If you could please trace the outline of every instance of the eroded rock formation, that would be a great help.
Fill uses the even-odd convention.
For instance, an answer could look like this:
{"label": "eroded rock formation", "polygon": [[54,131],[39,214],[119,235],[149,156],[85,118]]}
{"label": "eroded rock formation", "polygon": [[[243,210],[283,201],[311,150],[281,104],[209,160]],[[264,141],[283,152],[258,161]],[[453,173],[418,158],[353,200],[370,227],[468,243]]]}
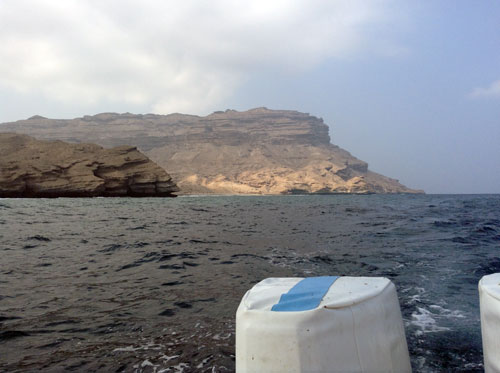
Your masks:
{"label": "eroded rock formation", "polygon": [[60,141],[39,141],[29,136],[10,133],[0,133],[0,197],[82,197],[105,196],[170,196],[178,190],[171,178],[164,170],[141,153],[135,147],[125,146],[106,149],[94,144],[70,144]]}
{"label": "eroded rock formation", "polygon": [[231,110],[216,112],[205,117],[178,114],[162,115],[147,114],[143,115],[106,113],[69,120],[55,120],[36,116],[29,119],[0,125],[0,131],[28,133],[38,138],[57,139],[72,142],[91,142],[106,146],[127,144],[136,146],[171,174],[183,193],[287,194],[292,193],[410,193],[419,192],[406,187],[395,180],[370,171],[367,164],[337,146],[331,144],[327,125],[319,118],[295,111],[273,110],[258,108],[243,112]]}

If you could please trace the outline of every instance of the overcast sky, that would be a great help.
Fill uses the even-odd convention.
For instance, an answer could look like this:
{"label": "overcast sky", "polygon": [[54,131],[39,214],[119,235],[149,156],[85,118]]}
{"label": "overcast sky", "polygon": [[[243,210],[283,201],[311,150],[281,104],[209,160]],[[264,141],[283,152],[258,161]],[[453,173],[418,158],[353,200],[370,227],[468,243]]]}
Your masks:
{"label": "overcast sky", "polygon": [[0,0],[0,122],[24,119],[36,114],[54,118],[70,118],[102,112],[166,113],[177,112],[204,115],[229,108],[240,110],[263,106],[273,109],[291,109],[304,111],[323,118],[330,127],[332,141],[368,163],[372,170],[398,179],[410,187],[423,189],[429,193],[500,193],[500,1],[402,1],[352,0],[254,1],[76,0]]}

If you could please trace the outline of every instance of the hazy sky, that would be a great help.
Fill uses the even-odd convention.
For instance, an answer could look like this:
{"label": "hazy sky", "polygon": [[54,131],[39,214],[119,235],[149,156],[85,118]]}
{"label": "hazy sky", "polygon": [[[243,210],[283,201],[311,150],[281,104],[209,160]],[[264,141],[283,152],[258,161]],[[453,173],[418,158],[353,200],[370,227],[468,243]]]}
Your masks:
{"label": "hazy sky", "polygon": [[171,1],[159,0],[0,0],[0,122],[22,119],[38,114],[53,118],[70,118],[102,112],[166,113],[177,112],[204,115],[229,108],[240,110],[263,106],[273,109],[291,109],[304,111],[323,118],[330,127],[332,141],[368,163],[373,170],[398,179],[406,185],[433,193],[500,193],[500,1],[442,1],[312,0],[294,1],[252,0]]}

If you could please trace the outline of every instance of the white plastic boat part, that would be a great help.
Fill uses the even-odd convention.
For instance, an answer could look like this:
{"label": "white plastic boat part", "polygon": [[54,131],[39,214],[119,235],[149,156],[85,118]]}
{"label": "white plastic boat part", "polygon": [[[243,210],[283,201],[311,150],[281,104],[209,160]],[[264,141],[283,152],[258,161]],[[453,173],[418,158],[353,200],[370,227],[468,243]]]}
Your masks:
{"label": "white plastic boat part", "polygon": [[238,373],[255,372],[389,372],[399,373],[411,372],[408,350],[400,308],[395,287],[387,278],[349,277],[339,277],[329,288],[317,307],[311,310],[290,312],[277,312],[270,309],[280,301],[281,295],[286,293],[303,279],[301,278],[268,278],[257,284],[245,294],[237,311],[236,320],[236,369]]}
{"label": "white plastic boat part", "polygon": [[479,282],[480,309],[484,364],[484,368],[486,373],[500,372],[500,273],[484,276]]}

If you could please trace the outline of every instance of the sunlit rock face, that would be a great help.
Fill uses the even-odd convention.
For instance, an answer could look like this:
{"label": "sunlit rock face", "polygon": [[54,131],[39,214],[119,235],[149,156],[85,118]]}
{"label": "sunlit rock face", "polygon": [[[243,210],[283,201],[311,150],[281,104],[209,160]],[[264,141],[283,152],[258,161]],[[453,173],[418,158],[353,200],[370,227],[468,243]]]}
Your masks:
{"label": "sunlit rock face", "polygon": [[322,119],[300,112],[258,108],[243,112],[231,110],[216,112],[205,117],[179,114],[161,115],[149,114],[145,115],[105,113],[71,120],[55,120],[36,116],[29,119],[0,125],[0,131],[28,133],[38,138],[49,139],[58,139],[71,142],[92,142],[108,147],[128,144],[136,147],[169,172],[183,193],[261,194],[326,193],[413,193],[420,192],[408,188],[393,179],[369,171],[366,163],[354,157],[348,152],[330,143],[328,127]]}
{"label": "sunlit rock face", "polygon": [[60,141],[40,141],[29,136],[9,133],[0,133],[0,197],[85,197],[108,196],[172,196],[177,189],[171,178],[164,170],[141,153],[135,147],[123,146],[107,149],[93,144],[71,144]]}

